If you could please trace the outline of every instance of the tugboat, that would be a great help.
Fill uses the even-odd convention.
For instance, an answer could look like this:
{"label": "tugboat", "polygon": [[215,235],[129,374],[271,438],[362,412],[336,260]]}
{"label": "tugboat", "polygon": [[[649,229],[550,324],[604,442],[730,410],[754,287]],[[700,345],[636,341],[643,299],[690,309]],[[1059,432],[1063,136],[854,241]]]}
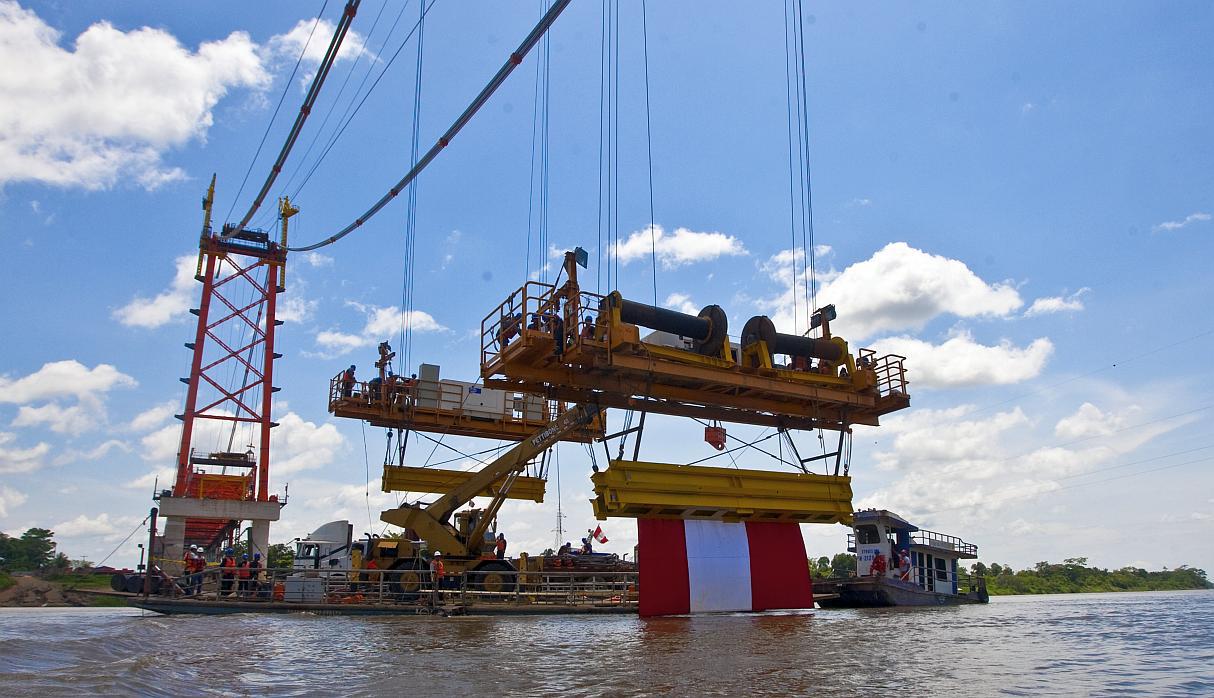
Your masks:
{"label": "tugboat", "polygon": [[958,575],[958,560],[977,558],[977,546],[953,536],[922,530],[891,511],[871,509],[853,513],[853,532],[848,535],[848,551],[857,555],[856,577],[815,579],[813,593],[818,605],[823,608],[846,608],[904,606],[928,606],[987,603],[989,599],[984,578]]}

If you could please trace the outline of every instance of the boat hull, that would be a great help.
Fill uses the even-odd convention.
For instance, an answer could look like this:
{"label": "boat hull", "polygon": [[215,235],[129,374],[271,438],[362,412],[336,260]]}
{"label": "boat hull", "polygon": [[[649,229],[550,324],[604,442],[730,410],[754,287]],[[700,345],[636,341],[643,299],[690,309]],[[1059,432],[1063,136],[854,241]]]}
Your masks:
{"label": "boat hull", "polygon": [[223,615],[249,613],[271,614],[302,613],[317,615],[377,615],[381,616],[456,615],[484,616],[497,615],[572,615],[595,614],[636,614],[636,604],[610,605],[500,604],[481,604],[432,607],[419,605],[311,603],[264,602],[235,600],[217,601],[148,597],[128,600],[128,605],[146,610],[168,615]]}
{"label": "boat hull", "polygon": [[907,606],[940,606],[985,603],[990,599],[984,592],[978,591],[953,595],[925,590],[916,585],[886,578],[865,577],[839,580],[816,580],[814,587],[815,598],[820,608],[853,608]]}

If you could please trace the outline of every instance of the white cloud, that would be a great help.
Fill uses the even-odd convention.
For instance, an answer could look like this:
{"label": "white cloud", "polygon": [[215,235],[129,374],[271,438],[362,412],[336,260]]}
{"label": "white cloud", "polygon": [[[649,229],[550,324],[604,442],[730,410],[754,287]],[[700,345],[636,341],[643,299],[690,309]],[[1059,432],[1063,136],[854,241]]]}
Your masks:
{"label": "white cloud", "polygon": [[665,307],[676,310],[689,315],[697,315],[700,309],[691,301],[691,297],[687,294],[675,292],[669,295],[663,303]]}
{"label": "white cloud", "polygon": [[13,433],[0,432],[0,474],[13,474],[31,472],[39,469],[45,464],[43,460],[50,450],[50,445],[41,442],[33,447],[24,449],[11,446],[17,437]]}
{"label": "white cloud", "polygon": [[911,386],[934,388],[946,388],[982,385],[1003,385],[1016,383],[1039,376],[1053,352],[1053,343],[1047,338],[1036,339],[1026,347],[1016,347],[1007,339],[992,347],[977,343],[968,332],[958,331],[942,344],[937,345],[907,336],[889,337],[872,342],[872,347],[879,354],[894,354],[906,357]]}
{"label": "white cloud", "polygon": [[2,484],[0,484],[0,518],[8,517],[9,508],[14,508],[24,503],[28,498],[26,494]]}
{"label": "white cloud", "polygon": [[271,431],[271,452],[272,456],[271,475],[280,476],[302,471],[317,469],[331,463],[339,450],[345,447],[345,440],[332,423],[319,425],[303,420],[298,414],[291,412],[278,419],[279,426]]}
{"label": "white cloud", "polygon": [[[880,332],[922,328],[930,320],[945,313],[963,317],[1005,317],[1022,306],[1023,302],[1015,288],[1007,283],[988,284],[971,271],[963,262],[915,249],[904,242],[894,242],[877,251],[871,258],[851,265],[823,285],[818,293],[819,305],[835,304],[840,315],[833,327],[839,334],[854,342]],[[765,270],[774,275],[780,262],[774,256]],[[783,305],[792,306],[790,298]]]}
{"label": "white cloud", "polygon": [[[299,58],[301,51],[305,51],[303,55],[303,63],[317,65],[324,59],[335,30],[335,24],[327,19],[300,19],[292,29],[285,33],[271,37],[265,46],[273,57],[293,62]],[[359,33],[348,29],[338,53],[338,60],[353,59],[364,46],[366,40]]]}
{"label": "white cloud", "polygon": [[636,260],[647,259],[655,252],[663,268],[671,269],[697,262],[710,261],[722,256],[738,256],[748,254],[740,240],[733,236],[717,232],[697,232],[681,227],[669,234],[659,225],[653,225],[651,238],[649,227],[634,232],[615,246],[614,250],[620,261],[626,264]]}
{"label": "white cloud", "polygon": [[73,519],[55,524],[52,529],[56,535],[69,538],[78,537],[93,537],[114,535],[121,531],[107,513],[102,513],[92,518],[82,513]]}
{"label": "white cloud", "polygon": [[303,323],[313,316],[318,305],[318,301],[305,299],[297,295],[292,295],[276,308],[276,318],[285,322]]}
{"label": "white cloud", "polygon": [[869,207],[872,203],[871,199],[867,198],[857,197],[848,202],[848,207]]}
{"label": "white cloud", "polygon": [[126,305],[114,311],[112,315],[123,325],[147,328],[157,328],[185,315],[195,294],[195,274],[197,270],[197,255],[185,255],[175,259],[175,272],[173,280],[168,288],[152,298],[136,297]]}
{"label": "white cloud", "polygon": [[1185,227],[1196,222],[1211,221],[1211,214],[1200,212],[1196,212],[1186,216],[1183,220],[1177,221],[1169,221],[1160,223],[1152,227],[1152,232],[1171,232]]}
{"label": "white cloud", "polygon": [[148,490],[155,486],[162,490],[170,487],[174,480],[176,472],[175,468],[171,467],[161,467],[124,484],[123,486],[130,489]]}
{"label": "white cloud", "polygon": [[1056,436],[1072,439],[1094,436],[1103,436],[1112,434],[1124,426],[1124,416],[1107,414],[1089,402],[1085,402],[1075,413],[1059,420],[1055,426],[1054,431]]}
{"label": "white cloud", "polygon": [[874,461],[880,470],[927,471],[964,479],[989,477],[999,470],[998,444],[1005,432],[1028,425],[1028,419],[1019,408],[980,419],[969,417],[974,410],[970,404],[941,410],[922,409],[886,419],[882,430],[894,436],[891,450],[874,453]]}
{"label": "white cloud", "polygon": [[43,400],[71,396],[82,399],[120,387],[133,387],[138,384],[133,378],[120,372],[110,364],[99,364],[91,369],[74,360],[45,363],[38,371],[16,380],[0,375],[0,403],[23,404]]}
{"label": "white cloud", "polygon": [[302,256],[302,259],[313,268],[319,268],[331,266],[335,262],[333,258],[318,252],[308,252]]}
{"label": "white cloud", "polygon": [[445,332],[449,329],[440,324],[428,313],[416,310],[406,313],[398,307],[388,307],[368,306],[350,301],[347,306],[352,307],[364,314],[366,320],[362,330],[357,334],[347,333],[335,330],[325,330],[316,334],[316,343],[325,350],[325,356],[331,357],[345,354],[358,348],[376,345],[382,341],[390,341],[400,333],[402,326],[411,326],[413,332]]}
{"label": "white cloud", "polygon": [[44,426],[59,434],[74,434],[88,432],[100,426],[105,420],[105,407],[98,398],[91,396],[82,396],[77,404],[67,407],[63,406],[58,403],[50,403],[39,407],[21,406],[16,417],[11,424],[15,427],[29,427]]}
{"label": "white cloud", "polygon": [[1027,102],[1021,105],[1021,110],[1022,114],[1028,114],[1036,109],[1036,105],[1031,102]]}
{"label": "white cloud", "polygon": [[213,122],[212,109],[232,88],[265,88],[270,79],[248,34],[238,31],[221,40],[203,43],[193,52],[164,30],[145,27],[124,33],[107,22],[94,23],[78,36],[69,50],[61,47],[61,33],[15,2],[0,2],[0,91],[5,97],[5,108],[0,111],[0,183],[34,181],[63,187],[106,188],[127,177],[150,189],[186,177],[183,170],[163,164],[162,156],[171,149],[203,138]]}
{"label": "white cloud", "polygon": [[1085,286],[1069,296],[1063,297],[1045,297],[1036,299],[1030,307],[1024,314],[1024,317],[1068,311],[1082,311],[1084,307],[1081,297],[1091,290]]}
{"label": "white cloud", "polygon": [[132,419],[128,426],[129,431],[140,432],[145,432],[158,426],[175,414],[179,403],[175,400],[169,400],[158,404],[142,412]]}

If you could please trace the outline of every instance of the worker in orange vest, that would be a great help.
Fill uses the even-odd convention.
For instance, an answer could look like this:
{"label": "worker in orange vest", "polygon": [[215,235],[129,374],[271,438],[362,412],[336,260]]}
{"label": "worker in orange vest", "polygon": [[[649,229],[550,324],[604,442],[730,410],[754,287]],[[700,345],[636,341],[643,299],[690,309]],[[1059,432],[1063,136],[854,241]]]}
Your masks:
{"label": "worker in orange vest", "polygon": [[503,533],[498,533],[495,545],[496,558],[500,560],[505,558],[505,554],[507,546],[507,542]]}
{"label": "worker in orange vest", "polygon": [[242,555],[242,559],[237,568],[238,584],[238,591],[240,596],[243,597],[248,593],[251,574],[249,556],[247,553]]}

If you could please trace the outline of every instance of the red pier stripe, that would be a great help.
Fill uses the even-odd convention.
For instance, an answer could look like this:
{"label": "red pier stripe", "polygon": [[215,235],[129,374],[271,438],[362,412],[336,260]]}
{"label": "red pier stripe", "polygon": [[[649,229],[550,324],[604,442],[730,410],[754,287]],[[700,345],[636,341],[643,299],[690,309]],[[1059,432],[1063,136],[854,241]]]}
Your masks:
{"label": "red pier stripe", "polygon": [[[795,523],[747,522],[746,526],[750,557],[752,609],[756,611],[775,609],[813,608],[812,582],[809,573],[807,557],[799,525]],[[645,595],[642,591],[642,604]]]}
{"label": "red pier stripe", "polygon": [[650,519],[638,519],[639,585],[639,615],[643,617],[666,615],[686,614],[690,612],[690,592],[685,531],[682,520]]}

